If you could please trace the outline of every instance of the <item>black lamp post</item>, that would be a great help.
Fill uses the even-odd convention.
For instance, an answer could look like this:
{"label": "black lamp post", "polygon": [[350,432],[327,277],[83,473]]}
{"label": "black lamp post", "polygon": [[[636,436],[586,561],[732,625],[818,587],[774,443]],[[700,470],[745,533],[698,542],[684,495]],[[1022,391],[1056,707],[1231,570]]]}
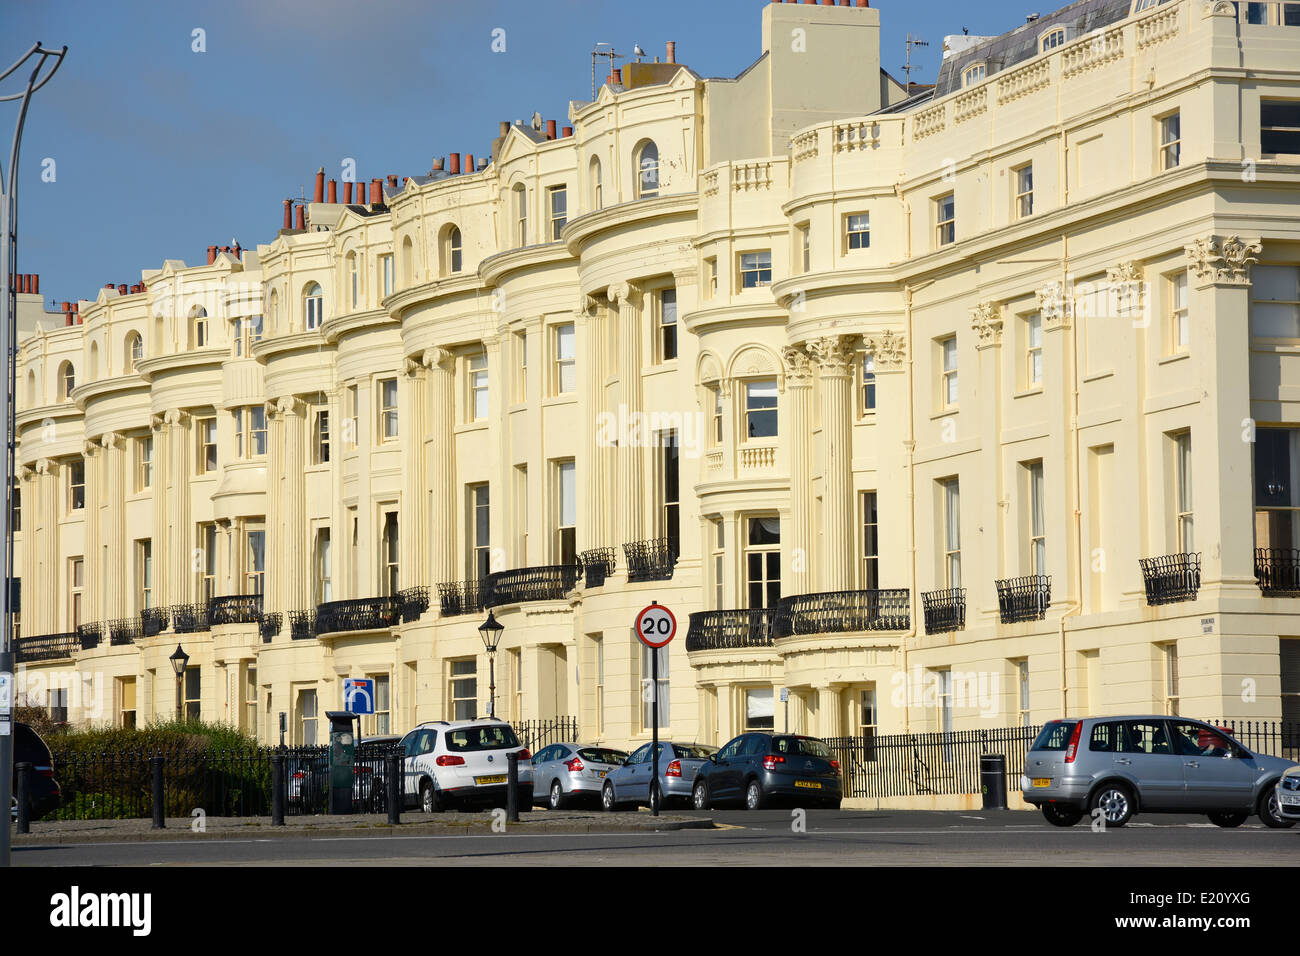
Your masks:
{"label": "black lamp post", "polygon": [[495,618],[493,612],[489,610],[489,615],[487,619],[478,629],[483,639],[485,647],[489,656],[490,676],[490,692],[489,717],[495,717],[495,694],[494,659],[504,627]]}
{"label": "black lamp post", "polygon": [[176,651],[169,658],[172,664],[176,677],[176,714],[178,722],[183,720],[182,711],[183,704],[182,689],[183,676],[190,656],[185,653],[182,647],[178,644]]}

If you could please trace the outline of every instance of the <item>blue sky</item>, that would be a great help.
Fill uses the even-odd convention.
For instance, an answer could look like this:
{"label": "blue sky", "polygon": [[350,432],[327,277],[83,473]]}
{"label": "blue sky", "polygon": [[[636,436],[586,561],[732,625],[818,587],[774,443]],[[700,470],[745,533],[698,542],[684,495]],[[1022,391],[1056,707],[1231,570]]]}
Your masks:
{"label": "blue sky", "polygon": [[[227,0],[216,2],[0,0],[0,60],[5,68],[34,42],[70,47],[64,67],[36,97],[24,135],[21,167],[19,271],[39,273],[45,301],[92,298],[106,282],[130,284],[168,257],[201,263],[209,244],[269,242],[282,220],[282,199],[310,189],[318,166],[337,179],[343,157],[356,158],[358,178],[425,174],[433,157],[460,151],[486,157],[499,120],[528,119],[536,111],[565,125],[568,101],[590,98],[591,50],[597,41],[611,42],[624,54],[635,44],[662,58],[666,40],[677,40],[678,60],[706,76],[735,76],[759,55],[762,0]],[[931,42],[913,54],[918,82],[934,81],[944,33],[996,34],[1023,23],[1025,13],[1055,9],[1060,3],[876,0],[882,16],[882,65],[901,79],[908,31]],[[0,145],[6,162],[16,109],[0,103]],[[493,30],[505,30],[505,53],[492,52]],[[42,182],[42,161],[54,159],[55,182]],[[194,52],[193,30],[205,30],[205,52]]]}

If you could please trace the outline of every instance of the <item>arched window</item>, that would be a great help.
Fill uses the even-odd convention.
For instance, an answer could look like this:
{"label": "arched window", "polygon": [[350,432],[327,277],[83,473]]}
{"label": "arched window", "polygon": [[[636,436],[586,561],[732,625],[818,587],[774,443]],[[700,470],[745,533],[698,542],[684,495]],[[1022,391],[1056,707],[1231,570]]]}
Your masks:
{"label": "arched window", "polygon": [[446,243],[446,253],[447,271],[452,274],[461,272],[463,263],[462,252],[462,242],[461,233],[458,227],[452,225],[447,232]]}
{"label": "arched window", "polygon": [[196,306],[191,310],[189,323],[190,331],[190,348],[203,348],[208,344],[207,327],[207,312],[202,306]]}
{"label": "arched window", "polygon": [[308,330],[314,330],[320,327],[323,316],[323,296],[321,286],[313,282],[307,286],[304,292],[304,327]]}
{"label": "arched window", "polygon": [[143,341],[139,334],[133,332],[128,335],[126,340],[124,370],[127,375],[135,372],[137,363],[144,358]]}
{"label": "arched window", "polygon": [[412,239],[408,236],[403,239],[401,250],[401,263],[402,279],[404,287],[408,287],[413,284],[414,278],[414,269],[413,246]]}
{"label": "arched window", "polygon": [[635,152],[636,181],[636,199],[656,197],[659,192],[659,154],[656,144],[652,141],[647,140],[642,143]]}
{"label": "arched window", "polygon": [[61,388],[60,398],[65,400],[70,398],[72,391],[76,388],[75,371],[71,361],[66,361],[60,366],[59,377]]}
{"label": "arched window", "polygon": [[590,161],[589,170],[590,207],[592,211],[600,210],[603,205],[601,170],[599,157],[593,156]]}
{"label": "arched window", "polygon": [[523,184],[517,184],[512,191],[512,199],[514,210],[516,247],[523,247],[528,245],[528,214],[527,191]]}
{"label": "arched window", "polygon": [[351,308],[356,309],[359,303],[360,285],[360,276],[357,257],[355,253],[349,253],[347,257],[347,267],[349,287],[349,299]]}

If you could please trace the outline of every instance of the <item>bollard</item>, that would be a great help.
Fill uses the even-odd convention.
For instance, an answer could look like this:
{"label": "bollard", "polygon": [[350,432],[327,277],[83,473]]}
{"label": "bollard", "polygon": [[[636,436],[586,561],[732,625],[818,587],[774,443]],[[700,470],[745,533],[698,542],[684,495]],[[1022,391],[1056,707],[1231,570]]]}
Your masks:
{"label": "bollard", "polygon": [[152,796],[153,812],[152,829],[165,829],[165,812],[164,781],[163,772],[164,760],[163,756],[155,756],[150,758],[152,773]]}
{"label": "bollard", "polygon": [[387,758],[387,788],[388,822],[391,826],[401,824],[402,797],[403,791],[401,776],[404,770],[401,756],[396,753],[390,753]]}
{"label": "bollard", "polygon": [[15,765],[15,769],[17,792],[17,834],[30,834],[31,774],[34,766],[29,762],[20,762]]}
{"label": "bollard", "polygon": [[986,810],[1008,810],[1006,786],[1006,764],[1005,755],[997,754],[985,754],[980,756],[980,768],[982,799],[982,808]]}
{"label": "bollard", "polygon": [[517,794],[518,780],[518,751],[507,754],[508,771],[507,776],[508,791],[507,796],[507,822],[519,822],[519,815]]}
{"label": "bollard", "polygon": [[285,826],[285,757],[283,753],[274,753],[271,757],[272,776],[271,781],[272,792],[271,797],[271,821],[273,826]]}

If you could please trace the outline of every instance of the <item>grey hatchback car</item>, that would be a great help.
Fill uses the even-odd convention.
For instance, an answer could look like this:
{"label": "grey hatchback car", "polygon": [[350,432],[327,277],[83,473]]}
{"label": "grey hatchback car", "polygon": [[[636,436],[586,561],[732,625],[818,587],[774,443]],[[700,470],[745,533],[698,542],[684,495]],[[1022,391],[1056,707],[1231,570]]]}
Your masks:
{"label": "grey hatchback car", "polygon": [[546,746],[533,757],[533,803],[544,803],[551,809],[561,809],[584,799],[598,803],[602,784],[608,774],[626,761],[629,754],[620,750],[567,742]]}
{"label": "grey hatchback car", "polygon": [[601,802],[605,810],[611,811],[643,805],[664,807],[673,802],[686,804],[690,801],[692,784],[700,768],[708,763],[718,749],[712,746],[692,742],[660,741],[659,746],[658,783],[652,787],[651,778],[654,774],[651,744],[647,743],[633,752],[624,765],[611,772],[605,781],[601,794]]}
{"label": "grey hatchback car", "polygon": [[1027,755],[1021,787],[1025,801],[1040,808],[1048,822],[1068,828],[1088,814],[1100,814],[1108,827],[1123,827],[1136,812],[1169,813],[1205,813],[1214,824],[1228,828],[1239,826],[1254,813],[1269,827],[1284,828],[1295,825],[1278,814],[1276,786],[1283,772],[1296,764],[1288,760],[1252,753],[1222,729],[1190,719],[1157,715],[1053,720],[1043,727]]}

